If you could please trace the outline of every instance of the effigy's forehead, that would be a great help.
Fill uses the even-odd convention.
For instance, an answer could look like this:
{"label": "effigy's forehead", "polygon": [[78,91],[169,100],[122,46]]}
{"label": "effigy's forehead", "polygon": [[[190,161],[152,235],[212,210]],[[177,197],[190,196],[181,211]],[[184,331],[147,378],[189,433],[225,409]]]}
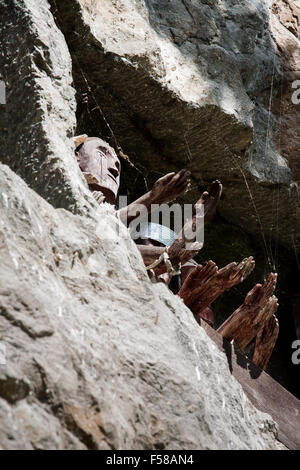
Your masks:
{"label": "effigy's forehead", "polygon": [[88,137],[85,142],[94,142],[95,144],[95,146],[101,146],[109,150],[112,155],[115,156],[116,156],[116,153],[114,149],[106,142],[100,138],[96,137]]}

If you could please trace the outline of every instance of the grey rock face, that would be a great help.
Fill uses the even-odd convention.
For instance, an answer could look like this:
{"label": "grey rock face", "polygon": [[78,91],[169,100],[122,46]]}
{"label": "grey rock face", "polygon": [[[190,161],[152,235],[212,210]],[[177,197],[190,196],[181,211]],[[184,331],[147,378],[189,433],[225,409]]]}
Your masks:
{"label": "grey rock face", "polygon": [[[64,207],[74,211],[83,210],[87,204],[83,197],[79,202],[79,191],[84,196],[85,186],[74,158],[70,158],[73,147],[71,139],[75,126],[75,94],[72,87],[71,58],[62,34],[56,26],[47,1],[23,0],[12,0],[9,4],[4,0],[0,0],[0,41],[1,45],[0,60],[1,75],[6,85],[6,106],[0,106],[0,157],[2,162],[6,163],[39,193],[55,206]],[[86,199],[90,197],[87,192]]]}
{"label": "grey rock face", "polygon": [[195,322],[191,313],[164,285],[152,285],[148,279],[139,254],[124,226],[120,226],[111,208],[103,204],[89,219],[51,206],[27,187],[25,183],[5,166],[1,165],[0,178],[1,247],[0,292],[0,322],[1,344],[6,346],[6,364],[0,368],[0,412],[6,418],[0,421],[0,448],[71,449],[89,448],[110,449],[248,449],[278,449],[283,447],[276,439],[276,426],[271,418],[255,409],[230,373],[226,358]]}

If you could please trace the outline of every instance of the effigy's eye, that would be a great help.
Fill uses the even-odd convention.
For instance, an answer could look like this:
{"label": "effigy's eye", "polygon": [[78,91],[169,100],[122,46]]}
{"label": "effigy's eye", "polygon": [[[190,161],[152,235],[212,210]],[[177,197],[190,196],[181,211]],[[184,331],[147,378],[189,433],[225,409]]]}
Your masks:
{"label": "effigy's eye", "polygon": [[107,156],[109,154],[109,150],[107,148],[103,147],[99,147],[99,151],[103,154]]}
{"label": "effigy's eye", "polygon": [[105,152],[101,149],[98,149],[96,153],[98,159],[100,160],[106,157],[106,156]]}

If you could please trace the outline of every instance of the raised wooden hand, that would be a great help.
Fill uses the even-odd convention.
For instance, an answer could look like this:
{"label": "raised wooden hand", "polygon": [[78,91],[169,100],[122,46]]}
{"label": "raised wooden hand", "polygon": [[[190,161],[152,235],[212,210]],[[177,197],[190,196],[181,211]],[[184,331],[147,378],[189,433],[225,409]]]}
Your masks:
{"label": "raised wooden hand", "polygon": [[276,286],[277,278],[277,274],[271,273],[268,279],[263,285],[257,284],[247,295],[243,304],[221,325],[217,331],[229,341],[234,340],[237,345],[242,349],[246,347],[262,328],[263,329],[278,308],[277,298],[273,294]]}
{"label": "raised wooden hand", "polygon": [[252,361],[262,369],[266,370],[267,366],[278,337],[279,331],[279,324],[277,319],[275,315],[273,314],[266,323],[264,327],[258,332],[256,339],[255,348],[253,356]]}
{"label": "raised wooden hand", "polygon": [[185,192],[190,184],[190,178],[191,174],[189,170],[183,169],[179,173],[175,174],[175,172],[170,173],[157,180],[154,184],[152,190],[150,191],[149,198],[151,200],[151,204],[161,204],[173,201],[175,199],[180,195]]}
{"label": "raised wooden hand", "polygon": [[170,259],[175,259],[179,258],[182,264],[186,262],[197,254],[198,251],[202,248],[203,244],[197,241],[197,225],[199,230],[203,230],[203,225],[200,220],[204,213],[204,222],[210,211],[214,209],[219,202],[222,192],[222,184],[218,181],[214,181],[210,186],[209,190],[203,193],[202,195],[195,205],[193,217],[187,222],[178,236],[169,249],[169,253]]}
{"label": "raised wooden hand", "polygon": [[204,267],[200,265],[193,271],[190,274],[184,282],[179,293],[185,304],[192,310],[195,315],[201,315],[201,312],[211,305],[222,293],[244,280],[254,269],[255,263],[252,257],[244,259],[241,263],[232,263],[219,270],[215,263],[213,261],[209,261]]}
{"label": "raised wooden hand", "polygon": [[207,192],[203,193],[202,198],[203,196],[207,197],[207,199],[204,210],[205,222],[206,223],[208,223],[211,219],[214,214],[221,197],[222,193],[222,185],[219,180],[214,180],[211,184]]}
{"label": "raised wooden hand", "polygon": [[142,196],[134,202],[118,211],[120,220],[127,226],[135,219],[142,214],[146,215],[152,211],[154,205],[166,203],[172,201],[186,191],[189,187],[191,174],[188,170],[184,169],[176,174],[174,172],[166,175],[156,181],[153,186],[152,190]]}
{"label": "raised wooden hand", "polygon": [[[189,260],[194,257],[203,246],[202,241],[197,241],[198,231],[203,229],[203,225],[200,220],[204,216],[204,221],[209,211],[216,207],[222,192],[222,186],[219,181],[215,181],[210,187],[209,191],[203,193],[201,197],[194,206],[194,213],[191,219],[186,223],[174,242],[168,249],[168,255],[173,266],[186,263]],[[155,270],[155,274],[159,275],[166,272],[166,267],[161,263]]]}

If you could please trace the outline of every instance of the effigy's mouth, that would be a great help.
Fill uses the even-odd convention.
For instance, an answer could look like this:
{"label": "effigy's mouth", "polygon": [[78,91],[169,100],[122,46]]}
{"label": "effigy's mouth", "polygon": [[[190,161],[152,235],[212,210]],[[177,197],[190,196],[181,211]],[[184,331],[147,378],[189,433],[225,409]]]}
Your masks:
{"label": "effigy's mouth", "polygon": [[[86,181],[89,186],[93,185],[94,186],[96,185],[100,187],[105,187],[108,182],[110,187],[112,181],[108,180],[104,181],[106,180],[100,181],[100,179],[98,177],[91,173],[87,172],[83,172],[83,175]],[[113,181],[114,185],[114,186],[118,186],[118,183],[115,177],[110,173],[109,172],[107,176]]]}
{"label": "effigy's mouth", "polygon": [[117,181],[114,176],[110,173],[108,175],[117,185]]}

